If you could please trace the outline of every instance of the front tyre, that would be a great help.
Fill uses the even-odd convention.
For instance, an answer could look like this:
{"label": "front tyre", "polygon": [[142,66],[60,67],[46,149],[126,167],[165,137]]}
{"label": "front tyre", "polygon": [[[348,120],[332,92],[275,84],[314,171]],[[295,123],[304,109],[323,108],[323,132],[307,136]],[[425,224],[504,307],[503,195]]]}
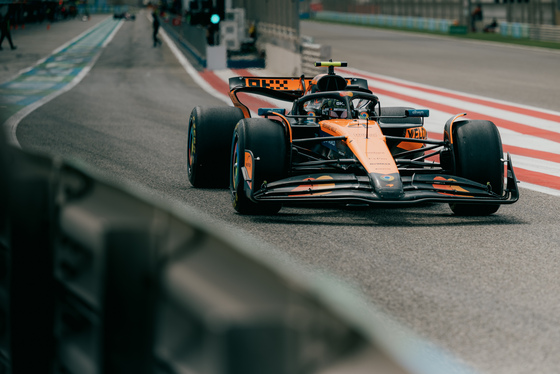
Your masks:
{"label": "front tyre", "polygon": [[[459,176],[488,186],[491,191],[500,196],[504,193],[504,179],[503,150],[499,132],[494,123],[484,120],[464,120],[454,122],[452,132],[455,173]],[[450,208],[456,215],[469,216],[483,216],[495,213],[499,208],[499,204],[450,204]]]}
{"label": "front tyre", "polygon": [[288,172],[288,143],[284,128],[281,123],[264,118],[242,119],[235,128],[231,148],[230,179],[230,189],[232,196],[232,204],[235,210],[242,214],[251,214],[256,215],[277,213],[281,207],[281,203],[259,202],[252,199],[253,193],[259,190],[263,185],[286,177]]}
{"label": "front tyre", "polygon": [[207,187],[224,188],[228,187],[229,169],[230,148],[233,131],[238,121],[244,118],[243,113],[238,107],[222,107],[206,108],[197,106],[192,111],[189,119],[187,145],[187,172],[190,183],[196,188]]}

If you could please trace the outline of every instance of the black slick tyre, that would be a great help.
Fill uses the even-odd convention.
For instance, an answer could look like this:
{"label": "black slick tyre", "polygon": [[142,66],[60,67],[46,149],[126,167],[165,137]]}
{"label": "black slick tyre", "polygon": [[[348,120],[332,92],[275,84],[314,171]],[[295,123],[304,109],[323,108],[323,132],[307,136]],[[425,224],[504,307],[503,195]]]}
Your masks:
{"label": "black slick tyre", "polygon": [[189,119],[187,141],[187,172],[189,181],[194,187],[201,188],[207,187],[220,188],[228,188],[230,148],[234,128],[238,121],[244,118],[243,113],[238,107],[222,107],[206,108],[197,106],[192,111]]}
{"label": "black slick tyre", "polygon": [[[455,122],[452,129],[454,166],[456,175],[488,186],[491,191],[501,196],[504,189],[504,177],[503,152],[501,140],[498,130],[494,123],[484,120],[465,120]],[[455,204],[449,206],[456,215],[467,216],[485,216],[495,213],[499,208],[499,204]]]}
{"label": "black slick tyre", "polygon": [[[253,193],[259,190],[263,185],[286,177],[288,172],[288,143],[284,128],[280,123],[265,118],[255,118],[253,119],[244,119],[239,122],[234,131],[231,147],[230,180],[230,189],[232,196],[232,205],[238,213],[252,215],[275,214],[281,209],[281,203],[258,202],[251,198]],[[246,165],[246,154],[252,155],[253,165]],[[250,179],[251,188],[247,188],[247,182],[245,175]],[[247,174],[247,169],[251,170],[253,176]]]}

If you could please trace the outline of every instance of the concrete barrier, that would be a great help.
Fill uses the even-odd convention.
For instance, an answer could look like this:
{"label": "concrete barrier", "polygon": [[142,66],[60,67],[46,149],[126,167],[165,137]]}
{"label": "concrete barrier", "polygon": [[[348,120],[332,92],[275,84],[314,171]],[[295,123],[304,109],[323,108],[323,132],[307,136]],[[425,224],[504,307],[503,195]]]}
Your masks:
{"label": "concrete barrier", "polygon": [[313,65],[317,61],[325,61],[331,59],[331,46],[327,45],[323,45],[314,43],[307,43],[303,42],[301,49],[301,58],[302,72],[305,76],[309,77],[313,77],[322,72],[317,68]]}

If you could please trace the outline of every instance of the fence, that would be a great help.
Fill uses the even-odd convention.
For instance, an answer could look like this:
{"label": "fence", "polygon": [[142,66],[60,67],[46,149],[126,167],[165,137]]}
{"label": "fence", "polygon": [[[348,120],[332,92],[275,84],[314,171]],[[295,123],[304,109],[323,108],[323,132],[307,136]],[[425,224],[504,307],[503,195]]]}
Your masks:
{"label": "fence", "polygon": [[325,11],[315,13],[313,18],[322,21],[329,21],[347,23],[360,25],[364,25],[410,29],[431,31],[448,32],[449,28],[453,23],[453,20],[447,19],[426,18],[414,17],[394,16],[378,14],[346,13]]}
{"label": "fence", "polygon": [[[363,14],[339,12],[323,11],[314,13],[313,18],[321,21],[338,22],[360,25],[365,25],[427,31],[446,33],[453,33],[454,20],[446,19],[423,18],[413,17],[394,16],[374,14]],[[501,21],[499,24],[498,32],[503,36],[516,38],[525,38],[540,41],[545,41],[560,42],[560,27],[549,25],[533,25],[517,23],[512,23]]]}
{"label": "fence", "polygon": [[469,24],[469,17],[476,4],[481,3],[483,12],[484,21],[489,23],[494,18],[500,21],[512,23],[546,24],[551,25],[557,24],[556,14],[560,9],[560,4],[555,0],[507,1],[501,1],[497,3],[493,0],[398,0],[348,0],[344,1],[334,0],[324,0],[320,2],[322,10],[326,11],[368,14],[380,14],[392,16],[397,16],[456,20],[465,25]]}

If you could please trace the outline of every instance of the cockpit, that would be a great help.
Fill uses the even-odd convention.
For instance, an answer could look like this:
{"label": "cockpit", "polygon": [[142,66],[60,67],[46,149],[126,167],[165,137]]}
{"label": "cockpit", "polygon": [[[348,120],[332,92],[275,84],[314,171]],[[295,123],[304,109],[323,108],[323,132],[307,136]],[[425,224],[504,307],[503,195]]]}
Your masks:
{"label": "cockpit", "polygon": [[294,102],[292,114],[301,115],[317,118],[317,120],[334,119],[365,119],[376,116],[375,108],[378,104],[378,100],[377,96],[365,92],[343,91],[332,91],[330,92],[320,92],[306,95]]}

